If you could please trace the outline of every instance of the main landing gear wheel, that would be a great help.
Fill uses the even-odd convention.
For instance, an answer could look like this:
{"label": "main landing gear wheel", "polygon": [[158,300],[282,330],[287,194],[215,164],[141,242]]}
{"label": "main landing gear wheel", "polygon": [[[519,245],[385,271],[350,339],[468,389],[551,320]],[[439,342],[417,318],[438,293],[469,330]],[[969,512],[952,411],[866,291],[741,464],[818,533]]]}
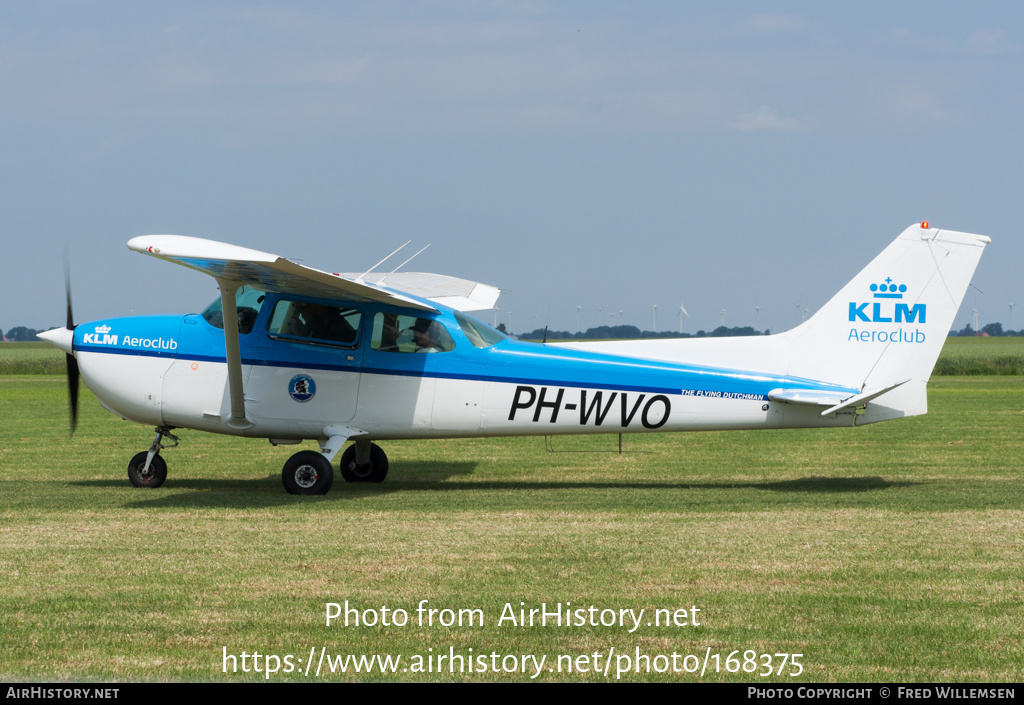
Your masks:
{"label": "main landing gear wheel", "polygon": [[347,482],[382,482],[387,475],[389,464],[385,452],[375,444],[370,444],[369,453],[369,462],[364,464],[358,464],[356,460],[357,453],[355,443],[343,452],[340,462],[340,470],[343,477]]}
{"label": "main landing gear wheel", "polygon": [[144,451],[135,455],[128,465],[128,474],[130,482],[136,487],[146,487],[153,488],[160,487],[167,478],[167,464],[160,455],[154,455],[147,472],[144,469],[148,453]]}
{"label": "main landing gear wheel", "polygon": [[333,469],[329,460],[319,452],[308,450],[295,453],[285,464],[282,471],[282,481],[287,493],[304,495],[325,494],[330,490],[333,483]]}

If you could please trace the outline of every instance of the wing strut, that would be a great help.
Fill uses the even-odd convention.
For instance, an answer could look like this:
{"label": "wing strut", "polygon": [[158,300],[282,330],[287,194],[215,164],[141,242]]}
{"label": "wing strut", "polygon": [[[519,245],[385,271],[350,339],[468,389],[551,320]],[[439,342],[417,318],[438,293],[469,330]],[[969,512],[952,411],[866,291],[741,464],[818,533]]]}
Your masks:
{"label": "wing strut", "polygon": [[218,278],[217,280],[221,293],[225,340],[225,348],[231,409],[231,414],[226,423],[232,428],[241,429],[249,428],[254,425],[246,416],[240,353],[236,294],[241,284],[234,281]]}

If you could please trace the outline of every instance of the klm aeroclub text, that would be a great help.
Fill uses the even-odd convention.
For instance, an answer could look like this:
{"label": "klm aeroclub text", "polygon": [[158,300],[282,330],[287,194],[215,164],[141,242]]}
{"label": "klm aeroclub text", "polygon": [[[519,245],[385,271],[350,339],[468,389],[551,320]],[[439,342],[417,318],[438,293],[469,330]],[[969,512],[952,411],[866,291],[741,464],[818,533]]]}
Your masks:
{"label": "klm aeroclub text", "polygon": [[[891,278],[887,278],[883,283],[870,285],[873,299],[880,299],[879,301],[857,302],[849,302],[848,319],[850,323],[889,324],[917,323],[922,325],[926,323],[927,315],[927,305],[922,303],[908,304],[899,302],[908,291],[907,285],[893,283]],[[878,325],[867,328],[851,327],[846,341],[901,343],[921,344],[925,342],[927,334],[918,328],[912,330],[901,327],[878,330]]]}

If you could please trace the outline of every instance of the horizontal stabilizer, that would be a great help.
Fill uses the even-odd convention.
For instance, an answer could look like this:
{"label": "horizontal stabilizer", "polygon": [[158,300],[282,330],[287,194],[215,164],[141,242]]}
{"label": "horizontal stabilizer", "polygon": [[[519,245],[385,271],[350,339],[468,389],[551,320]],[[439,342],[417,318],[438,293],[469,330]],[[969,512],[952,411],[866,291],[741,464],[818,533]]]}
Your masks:
{"label": "horizontal stabilizer", "polygon": [[851,406],[855,407],[866,403],[910,381],[910,379],[906,379],[883,388],[862,393],[845,400],[830,408],[822,412],[821,415],[825,416],[829,414]]}
{"label": "horizontal stabilizer", "polygon": [[773,389],[768,394],[768,398],[772,401],[803,405],[813,405],[830,407],[820,413],[823,417],[846,408],[860,406],[904,384],[911,380],[907,379],[880,389],[876,389],[852,396],[844,396],[833,391],[806,389]]}
{"label": "horizontal stabilizer", "polygon": [[806,405],[831,406],[844,403],[845,397],[835,391],[828,391],[808,389],[786,389],[780,388],[771,390],[768,394],[768,398],[772,401]]}

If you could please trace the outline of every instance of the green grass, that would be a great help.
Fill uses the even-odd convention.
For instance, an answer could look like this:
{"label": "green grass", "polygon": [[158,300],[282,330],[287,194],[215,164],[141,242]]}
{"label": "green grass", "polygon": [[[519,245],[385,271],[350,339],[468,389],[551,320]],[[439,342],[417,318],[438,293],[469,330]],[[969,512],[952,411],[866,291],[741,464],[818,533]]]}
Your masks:
{"label": "green grass", "polygon": [[53,375],[65,373],[65,353],[46,342],[0,342],[0,375],[19,375],[34,374]]}
{"label": "green grass", "polygon": [[[1019,681],[1024,679],[1024,493],[1019,460],[1024,449],[1024,377],[942,378],[932,385],[928,416],[855,429],[626,435],[626,453],[549,453],[539,438],[384,443],[392,464],[387,482],[374,486],[336,485],[326,497],[292,497],[281,489],[280,466],[298,448],[183,431],[181,447],[163,452],[171,472],[163,489],[138,491],[126,481],[127,460],[150,443],[153,431],[118,420],[84,392],[78,435],[68,439],[64,382],[55,376],[0,376],[0,680],[256,680],[258,674],[222,674],[222,649],[308,657],[311,646],[331,653],[462,654],[589,654],[614,648],[618,654],[720,653],[722,660],[735,649],[803,653],[804,676],[760,678],[742,674],[706,674],[703,680],[801,683],[823,681]],[[499,627],[494,624],[506,602],[620,609],[700,608],[700,627],[642,627],[633,634],[614,627]],[[483,627],[325,627],[325,602],[413,611],[423,598],[436,608],[480,608],[489,620]],[[521,674],[397,674],[393,676],[333,675],[333,680],[526,680]],[[613,450],[617,439],[604,437],[556,438],[559,450]],[[695,674],[630,674],[623,680],[699,680]],[[612,680],[601,675],[544,673],[538,680]],[[305,680],[293,672],[273,680]]]}
{"label": "green grass", "polygon": [[969,338],[948,338],[933,372],[933,376],[968,375],[1024,375],[1024,338],[1014,337],[971,337]]}

